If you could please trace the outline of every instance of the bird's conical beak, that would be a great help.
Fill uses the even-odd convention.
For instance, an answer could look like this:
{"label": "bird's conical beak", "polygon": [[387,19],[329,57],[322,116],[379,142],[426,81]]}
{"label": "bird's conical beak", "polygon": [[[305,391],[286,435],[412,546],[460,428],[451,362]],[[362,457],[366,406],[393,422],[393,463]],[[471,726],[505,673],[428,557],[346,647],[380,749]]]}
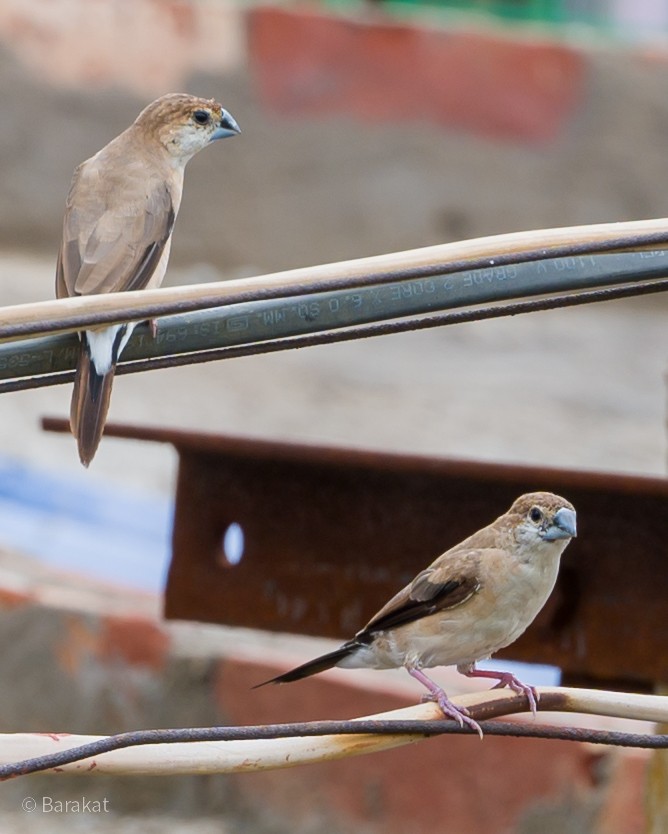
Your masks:
{"label": "bird's conical beak", "polygon": [[576,515],[574,511],[568,508],[563,507],[557,511],[551,524],[544,533],[543,538],[548,541],[554,541],[559,539],[576,537],[577,533],[576,520]]}
{"label": "bird's conical beak", "polygon": [[211,137],[211,141],[213,141],[233,136],[239,134],[241,131],[240,127],[230,113],[223,109],[221,112],[221,118]]}

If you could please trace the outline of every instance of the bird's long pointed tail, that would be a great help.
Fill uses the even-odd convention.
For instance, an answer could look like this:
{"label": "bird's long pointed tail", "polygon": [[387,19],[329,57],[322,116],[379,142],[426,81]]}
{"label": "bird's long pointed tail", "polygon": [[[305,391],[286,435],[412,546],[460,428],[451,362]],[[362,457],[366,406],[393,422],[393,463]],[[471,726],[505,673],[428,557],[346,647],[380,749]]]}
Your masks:
{"label": "bird's long pointed tail", "polygon": [[71,430],[77,441],[79,457],[83,465],[87,467],[95,455],[103,432],[109,405],[116,365],[111,365],[109,370],[103,374],[99,374],[92,359],[87,336],[84,332],[81,336],[80,352],[76,370],[74,388],[71,402],[70,419]]}
{"label": "bird's long pointed tail", "polygon": [[281,675],[256,685],[252,688],[258,688],[270,684],[277,684],[291,682],[319,673],[335,666],[359,648],[359,644],[352,640],[333,651],[309,661]]}

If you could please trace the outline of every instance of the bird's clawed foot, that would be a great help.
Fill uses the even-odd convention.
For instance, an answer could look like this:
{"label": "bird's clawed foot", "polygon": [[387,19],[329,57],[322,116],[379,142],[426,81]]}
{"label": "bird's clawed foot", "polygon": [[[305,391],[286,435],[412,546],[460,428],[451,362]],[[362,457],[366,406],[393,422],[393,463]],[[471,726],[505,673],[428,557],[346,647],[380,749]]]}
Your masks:
{"label": "bird's clawed foot", "polygon": [[450,718],[454,720],[462,727],[466,726],[475,731],[482,740],[483,732],[478,722],[471,718],[467,709],[456,705],[449,699],[443,689],[436,684],[419,669],[406,667],[409,674],[421,683],[429,690],[429,694],[422,697],[420,702],[431,701],[436,702],[446,718]]}
{"label": "bird's clawed foot", "polygon": [[452,718],[462,727],[467,726],[478,734],[481,739],[483,738],[483,732],[478,722],[471,718],[467,709],[456,705],[450,701],[445,692],[441,688],[440,692],[432,696],[436,702],[446,718]]}
{"label": "bird's clawed foot", "polygon": [[536,718],[537,712],[537,706],[540,696],[535,687],[522,682],[510,673],[503,673],[503,677],[499,679],[499,682],[492,688],[500,688],[507,687],[516,693],[521,695],[525,695],[529,704],[533,717]]}
{"label": "bird's clawed foot", "polygon": [[521,682],[514,674],[507,672],[500,672],[489,670],[478,670],[473,666],[464,670],[458,666],[458,671],[468,677],[480,677],[496,679],[498,681],[492,689],[507,687],[517,694],[524,695],[527,699],[533,717],[536,718],[537,712],[537,706],[540,696],[535,687]]}

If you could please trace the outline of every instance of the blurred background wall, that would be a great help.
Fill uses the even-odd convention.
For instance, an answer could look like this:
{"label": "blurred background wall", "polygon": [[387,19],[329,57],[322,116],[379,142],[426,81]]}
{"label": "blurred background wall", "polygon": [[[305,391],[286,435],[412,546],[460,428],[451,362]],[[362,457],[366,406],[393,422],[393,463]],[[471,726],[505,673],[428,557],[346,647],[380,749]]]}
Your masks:
{"label": "blurred background wall", "polygon": [[[432,11],[428,20],[407,18],[403,7],[368,6],[275,8],[247,7],[211,0],[87,0],[5,2],[0,10],[0,166],[0,244],[52,253],[57,249],[62,205],[73,167],[125,127],[147,101],[167,91],[186,90],[218,97],[242,121],[243,136],[216,155],[199,157],[191,164],[172,257],[177,264],[209,263],[222,272],[274,269],[365,255],[515,229],[661,216],[668,212],[663,176],[668,118],[668,62],[659,47],[602,40],[601,28],[553,29],[510,26],[506,18],[450,18]],[[548,18],[557,16],[557,1],[542,0]],[[609,14],[624,14],[622,2],[608,6]],[[511,7],[490,1],[477,8]]]}

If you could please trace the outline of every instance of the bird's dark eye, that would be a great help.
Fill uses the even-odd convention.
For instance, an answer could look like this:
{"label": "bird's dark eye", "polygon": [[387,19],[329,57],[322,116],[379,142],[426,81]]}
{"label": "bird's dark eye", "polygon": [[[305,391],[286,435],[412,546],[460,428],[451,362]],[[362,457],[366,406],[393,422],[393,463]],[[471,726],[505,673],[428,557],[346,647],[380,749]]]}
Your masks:
{"label": "bird's dark eye", "polygon": [[209,123],[211,117],[209,112],[202,110],[197,110],[193,113],[193,117],[196,123],[200,125],[205,125]]}
{"label": "bird's dark eye", "polygon": [[529,516],[532,521],[536,523],[540,522],[543,518],[543,514],[538,507],[533,507],[530,511]]}

